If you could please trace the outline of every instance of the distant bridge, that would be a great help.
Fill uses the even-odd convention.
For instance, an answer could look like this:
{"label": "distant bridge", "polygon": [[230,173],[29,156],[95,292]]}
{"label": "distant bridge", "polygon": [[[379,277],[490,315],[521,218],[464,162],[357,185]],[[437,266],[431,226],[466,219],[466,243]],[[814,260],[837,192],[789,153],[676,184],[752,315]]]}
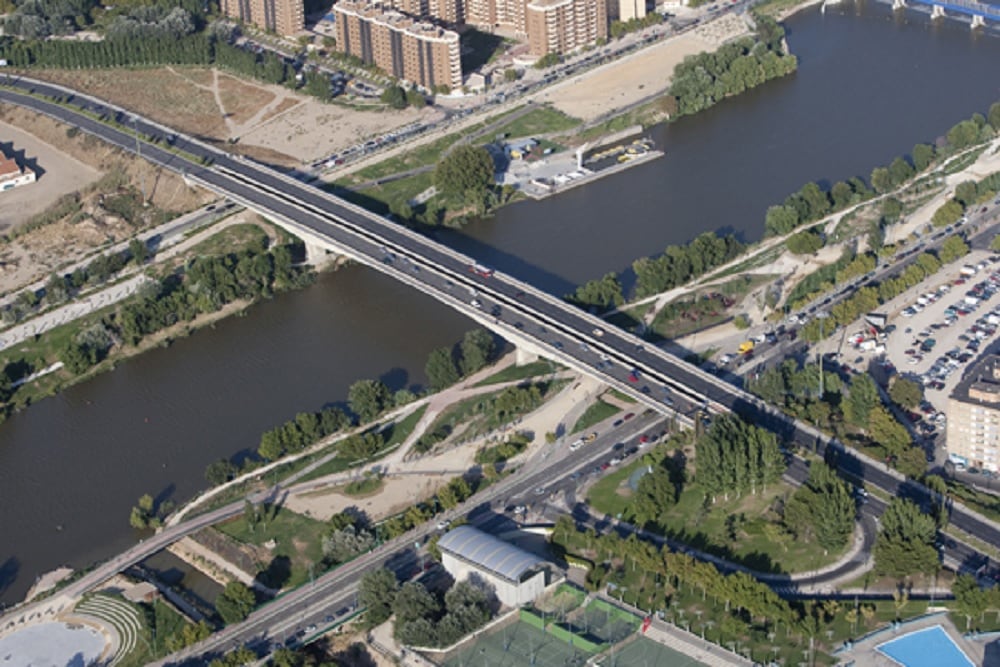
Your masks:
{"label": "distant bridge", "polygon": [[928,10],[932,18],[942,18],[957,15],[964,17],[971,17],[971,28],[985,27],[987,19],[1000,23],[1000,6],[988,4],[971,0],[881,0],[891,3],[894,10],[909,8]]}

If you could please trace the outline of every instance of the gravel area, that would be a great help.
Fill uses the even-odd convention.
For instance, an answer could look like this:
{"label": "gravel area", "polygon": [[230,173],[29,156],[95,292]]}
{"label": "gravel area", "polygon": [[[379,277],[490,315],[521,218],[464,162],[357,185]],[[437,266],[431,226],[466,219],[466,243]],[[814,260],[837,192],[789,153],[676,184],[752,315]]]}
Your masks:
{"label": "gravel area", "polygon": [[0,663],[14,665],[29,665],[33,667],[59,667],[95,664],[106,648],[107,641],[100,632],[93,628],[77,624],[70,625],[62,623],[51,622],[32,625],[4,637],[0,639]]}

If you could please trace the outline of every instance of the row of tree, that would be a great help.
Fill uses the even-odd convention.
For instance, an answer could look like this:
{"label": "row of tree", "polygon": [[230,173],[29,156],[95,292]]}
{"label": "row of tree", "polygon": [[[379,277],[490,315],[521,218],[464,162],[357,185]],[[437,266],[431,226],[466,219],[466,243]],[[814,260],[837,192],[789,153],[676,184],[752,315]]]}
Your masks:
{"label": "row of tree", "polygon": [[480,371],[495,360],[498,349],[494,336],[484,329],[475,329],[466,333],[458,346],[436,348],[431,352],[425,365],[425,371],[432,389],[438,391],[456,383],[461,379]]}
{"label": "row of tree", "polygon": [[829,316],[825,323],[818,318],[812,320],[802,327],[800,334],[806,341],[817,342],[822,338],[833,334],[837,327],[849,325],[865,314],[877,310],[879,306],[920,284],[930,276],[935,274],[943,265],[964,257],[969,251],[969,246],[960,236],[954,235],[947,238],[936,252],[924,252],[903,270],[874,285],[859,288],[849,297],[842,300],[829,309]]}
{"label": "row of tree", "polygon": [[823,462],[816,461],[810,464],[808,480],[786,502],[783,509],[783,522],[797,537],[804,540],[814,539],[828,552],[841,550],[847,543],[855,527],[856,507],[850,485],[838,476],[835,470]]}
{"label": "row of tree", "polygon": [[[897,157],[886,167],[875,167],[869,176],[870,188],[858,177],[836,183],[826,192],[815,183],[807,183],[800,191],[789,196],[782,204],[771,206],[765,215],[765,229],[768,235],[786,234],[798,227],[871,198],[892,191],[905,183],[940,159],[972,145],[990,140],[1000,126],[1000,102],[992,104],[987,118],[977,112],[970,119],[959,122],[946,133],[947,146],[942,149],[922,142],[914,146],[908,159],[902,156]],[[951,216],[960,202],[952,202],[947,210],[935,219],[936,224],[943,225],[953,223],[962,214]],[[994,193],[1000,183],[991,183]],[[969,199],[956,196],[959,201],[974,201]]]}
{"label": "row of tree", "polygon": [[728,500],[730,493],[741,495],[745,493],[754,494],[779,480],[786,466],[777,435],[768,430],[749,423],[734,414],[725,414],[715,418],[712,424],[696,442],[696,479],[714,501],[720,495]]}
{"label": "row of tree", "polygon": [[678,116],[697,113],[712,106],[725,98],[739,94],[772,79],[784,76],[796,70],[797,60],[794,55],[785,53],[783,46],[784,29],[770,17],[758,16],[757,20],[757,35],[727,43],[714,52],[708,52],[690,56],[675,67],[669,94],[676,99]]}
{"label": "row of tree", "polygon": [[42,307],[58,306],[76,296],[83,288],[101,285],[119,273],[131,263],[141,267],[152,255],[145,243],[137,239],[133,239],[126,250],[98,256],[85,267],[81,267],[68,274],[53,274],[40,291],[29,289],[22,291],[13,302],[3,308],[2,318],[5,323],[12,324],[37,311]]}
{"label": "row of tree", "polygon": [[366,572],[359,584],[359,601],[366,609],[366,620],[369,625],[377,625],[395,614],[394,635],[402,644],[413,646],[447,646],[480,627],[491,618],[494,609],[485,591],[466,581],[456,583],[442,595],[430,592],[422,583],[410,581],[400,586],[393,572],[385,568]]}
{"label": "row of tree", "polygon": [[800,366],[796,360],[787,360],[778,367],[765,370],[747,388],[766,401],[781,408],[786,412],[846,439],[852,440],[860,444],[881,449],[888,460],[907,476],[918,478],[927,470],[923,451],[914,444],[908,431],[883,404],[874,380],[867,374],[854,374],[846,387],[837,372],[824,371],[823,393],[819,391],[819,367],[816,363]]}
{"label": "row of tree", "polygon": [[[688,282],[730,261],[744,252],[746,246],[733,235],[720,236],[712,232],[704,232],[687,244],[668,246],[661,255],[641,258],[633,262],[632,266],[635,276],[634,298],[641,298],[657,294]],[[566,300],[583,308],[605,311],[623,304],[625,300],[621,280],[617,273],[613,272],[579,286],[574,293],[565,296]]]}

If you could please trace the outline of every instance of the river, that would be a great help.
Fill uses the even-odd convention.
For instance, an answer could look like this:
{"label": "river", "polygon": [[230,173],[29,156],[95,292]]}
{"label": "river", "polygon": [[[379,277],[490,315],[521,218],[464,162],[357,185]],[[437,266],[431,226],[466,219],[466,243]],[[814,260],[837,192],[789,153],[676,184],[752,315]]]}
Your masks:
{"label": "river", "polygon": [[[247,316],[233,319],[120,365],[118,369],[29,408],[0,427],[0,601],[8,604],[20,600],[37,575],[64,563],[79,568],[123,549],[136,538],[128,526],[129,509],[143,492],[183,501],[205,486],[203,471],[208,462],[254,448],[261,432],[301,411],[344,400],[348,384],[361,377],[381,377],[394,388],[422,384],[424,359],[432,348],[455,342],[471,324],[461,316],[402,285],[358,266],[322,276],[314,286],[253,307]],[[799,72],[651,133],[667,156],[546,201],[517,204],[458,232],[441,230],[438,237],[475,257],[560,295],[605,272],[626,270],[633,259],[708,230],[728,230],[750,240],[760,237],[765,209],[812,179],[824,184],[854,175],[865,175],[921,141],[932,141],[956,123],[1000,98],[993,74],[1000,57],[1000,40],[972,33],[961,23],[945,21],[932,26],[922,14],[895,18],[884,5],[841,5],[821,15],[816,7],[786,21],[789,44],[800,60]]]}

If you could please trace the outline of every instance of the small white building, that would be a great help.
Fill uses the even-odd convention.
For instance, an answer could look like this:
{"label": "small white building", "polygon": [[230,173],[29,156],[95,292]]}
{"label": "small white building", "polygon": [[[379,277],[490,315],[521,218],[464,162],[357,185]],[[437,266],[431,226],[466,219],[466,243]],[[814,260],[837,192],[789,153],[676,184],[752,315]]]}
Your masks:
{"label": "small white building", "polygon": [[35,182],[36,176],[33,170],[28,167],[20,167],[14,159],[0,156],[0,192],[6,191],[17,187]]}
{"label": "small white building", "polygon": [[507,607],[516,607],[530,603],[543,592],[546,585],[546,560],[470,526],[462,525],[444,534],[437,543],[442,555],[442,563],[449,574],[458,582],[470,578],[492,586],[500,602]]}

